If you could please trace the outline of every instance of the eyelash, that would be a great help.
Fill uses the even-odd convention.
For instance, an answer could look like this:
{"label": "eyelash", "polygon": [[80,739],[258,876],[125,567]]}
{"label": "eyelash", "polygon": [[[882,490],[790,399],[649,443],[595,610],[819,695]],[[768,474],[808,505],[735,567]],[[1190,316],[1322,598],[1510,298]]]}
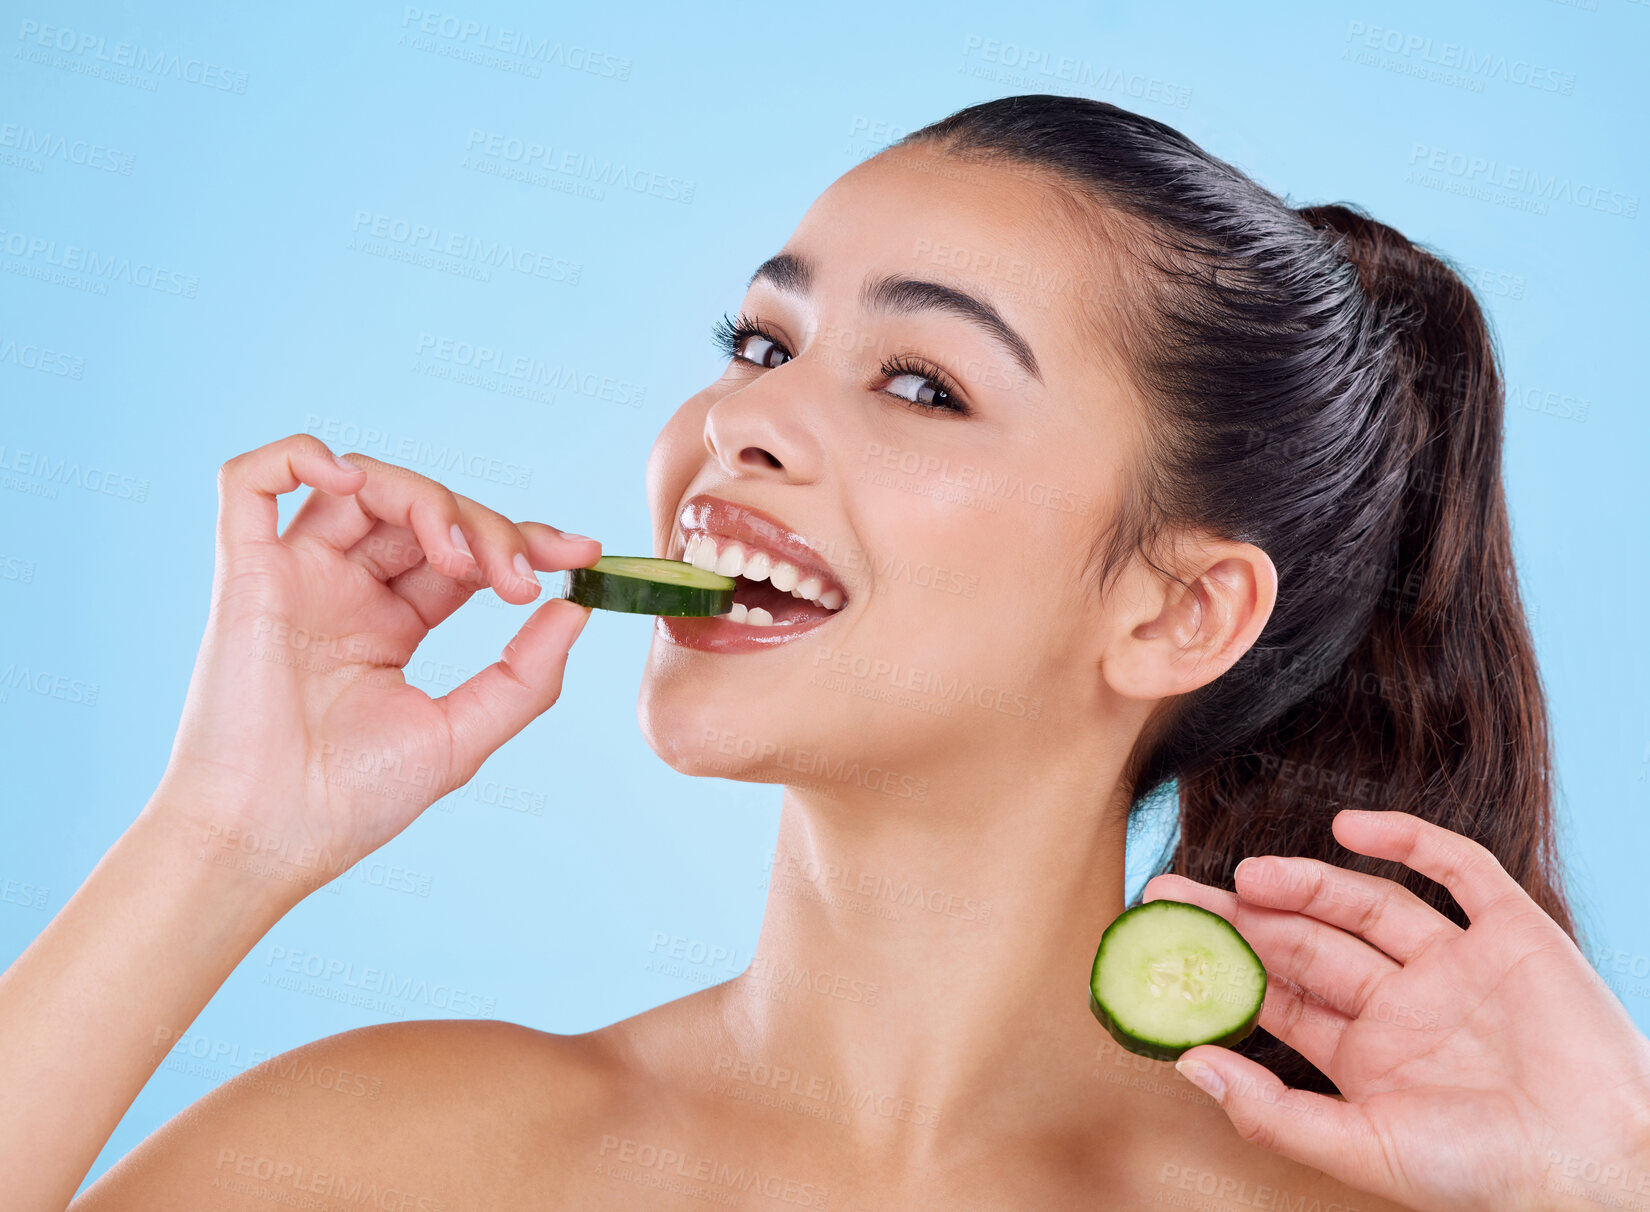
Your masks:
{"label": "eyelash", "polygon": [[[900,354],[885,359],[879,368],[880,373],[890,378],[908,375],[926,380],[948,399],[950,403],[936,404],[896,397],[911,407],[933,413],[949,413],[966,416],[972,412],[963,402],[948,376],[937,366],[919,356]],[[742,313],[736,319],[725,315],[713,326],[713,343],[726,358],[752,362],[737,352],[749,337],[759,336],[767,340],[791,357],[782,340],[761,319]]]}

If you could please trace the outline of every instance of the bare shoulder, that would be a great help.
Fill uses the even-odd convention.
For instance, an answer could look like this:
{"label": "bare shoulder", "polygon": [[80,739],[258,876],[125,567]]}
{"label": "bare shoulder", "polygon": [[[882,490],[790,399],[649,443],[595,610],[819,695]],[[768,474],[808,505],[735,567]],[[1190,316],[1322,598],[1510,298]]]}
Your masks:
{"label": "bare shoulder", "polygon": [[1315,1169],[1244,1142],[1218,1109],[1213,1116],[1197,1116],[1171,1143],[1162,1141],[1139,1177],[1138,1194],[1155,1205],[1193,1209],[1268,1208],[1314,1209],[1318,1212],[1414,1212],[1406,1207],[1357,1189]]}
{"label": "bare shoulder", "polygon": [[1318,1170],[1244,1141],[1213,1101],[1180,1126],[1172,1145],[1165,1141],[1150,1166],[1145,1185],[1156,1202],[1167,1206],[1199,1209],[1240,1207],[1318,1209],[1322,1212],[1414,1212],[1406,1207],[1357,1189]]}
{"label": "bare shoulder", "polygon": [[434,1020],[376,1025],[331,1036],[273,1058],[213,1090],[144,1140],[73,1203],[72,1211],[262,1208],[328,1198],[419,1212],[444,1212],[472,1207],[509,1208],[543,1194],[568,1159],[560,1156],[578,1120],[598,1111],[617,1084],[612,1079],[616,1062],[596,1036],[559,1036],[502,1021]]}
{"label": "bare shoulder", "polygon": [[[1127,1139],[1128,1147],[1121,1159],[1113,1150],[1095,1149],[1082,1156],[1090,1167],[1081,1182],[1091,1189],[1126,1192],[1117,1206],[1147,1206],[1229,1212],[1233,1209],[1295,1209],[1319,1212],[1413,1212],[1404,1206],[1375,1196],[1243,1139],[1217,1103],[1177,1074],[1170,1064],[1133,1056],[1105,1039],[1097,1048],[1094,1075],[1111,1086],[1126,1088],[1134,1096],[1122,1103],[1122,1122],[1096,1119],[1085,1136],[1092,1141]],[[1117,1109],[1103,1110],[1107,1100],[1095,1100],[1097,1115],[1119,1115]]]}

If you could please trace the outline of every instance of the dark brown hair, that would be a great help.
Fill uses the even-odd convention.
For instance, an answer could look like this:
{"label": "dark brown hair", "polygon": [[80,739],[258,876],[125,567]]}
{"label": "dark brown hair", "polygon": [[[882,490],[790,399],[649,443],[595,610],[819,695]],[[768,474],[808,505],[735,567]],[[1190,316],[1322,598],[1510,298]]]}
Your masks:
{"label": "dark brown hair", "polygon": [[[1147,304],[1118,309],[1130,373],[1148,405],[1148,456],[1134,472],[1124,506],[1095,549],[1100,588],[1131,554],[1152,552],[1155,538],[1184,527],[1257,544],[1274,560],[1279,584],[1275,608],[1256,644],[1223,676],[1179,700],[1149,729],[1129,761],[1129,801],[1136,811],[1175,782],[1179,801],[1179,832],[1164,868],[1229,889],[1235,864],[1249,854],[1303,855],[1396,880],[1461,925],[1466,919],[1446,889],[1398,864],[1355,855],[1334,841],[1329,824],[1339,807],[1403,809],[1484,843],[1548,914],[1575,936],[1556,860],[1549,721],[1517,581],[1501,474],[1503,387],[1487,322],[1471,291],[1441,258],[1351,206],[1295,208],[1167,125],[1092,99],[1028,94],[973,105],[899,140],[1046,174],[1125,223],[1130,238],[1116,241]],[[1333,1083],[1281,1041],[1260,1030],[1241,1048],[1292,1085],[1329,1092]]]}

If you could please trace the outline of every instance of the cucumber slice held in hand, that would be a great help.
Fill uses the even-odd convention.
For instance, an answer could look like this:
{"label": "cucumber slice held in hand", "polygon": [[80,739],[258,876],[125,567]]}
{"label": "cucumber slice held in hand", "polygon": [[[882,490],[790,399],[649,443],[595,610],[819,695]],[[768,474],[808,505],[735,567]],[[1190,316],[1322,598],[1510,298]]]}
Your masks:
{"label": "cucumber slice held in hand", "polygon": [[1190,903],[1158,899],[1123,911],[1103,933],[1091,973],[1089,1008],[1124,1049],[1158,1060],[1173,1061],[1190,1048],[1207,1043],[1230,1047],[1245,1039],[1257,1024],[1266,988],[1266,969],[1242,935],[1222,916]]}
{"label": "cucumber slice held in hand", "polygon": [[677,560],[634,556],[601,556],[593,566],[567,570],[562,596],[582,606],[620,612],[675,616],[711,616],[727,613],[733,605],[736,580]]}

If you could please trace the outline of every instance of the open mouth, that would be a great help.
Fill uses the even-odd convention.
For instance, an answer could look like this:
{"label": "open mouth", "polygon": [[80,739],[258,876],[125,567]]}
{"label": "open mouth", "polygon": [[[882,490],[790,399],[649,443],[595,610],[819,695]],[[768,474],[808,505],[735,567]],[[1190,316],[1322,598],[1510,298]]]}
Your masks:
{"label": "open mouth", "polygon": [[736,578],[735,603],[725,618],[751,626],[781,626],[804,621],[819,621],[840,609],[846,600],[842,589],[817,570],[782,558],[774,553],[736,539],[699,532],[686,538],[683,559],[696,567]]}
{"label": "open mouth", "polygon": [[670,545],[672,555],[699,568],[736,578],[735,602],[729,612],[711,619],[670,622],[667,628],[674,639],[690,635],[708,640],[721,638],[713,647],[741,646],[740,639],[770,644],[814,628],[842,610],[849,594],[824,558],[801,536],[778,519],[753,508],[701,494],[684,504]]}

